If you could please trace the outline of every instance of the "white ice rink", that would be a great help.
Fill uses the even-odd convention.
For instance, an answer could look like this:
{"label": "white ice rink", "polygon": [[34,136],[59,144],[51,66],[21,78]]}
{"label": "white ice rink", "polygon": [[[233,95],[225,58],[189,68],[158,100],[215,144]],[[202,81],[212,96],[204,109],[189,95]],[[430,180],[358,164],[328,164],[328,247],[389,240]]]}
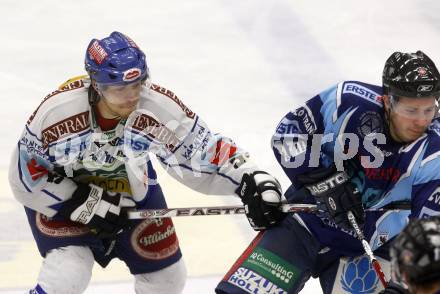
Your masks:
{"label": "white ice rink", "polygon": [[[0,116],[2,123],[0,130],[0,276],[0,293],[23,293],[34,284],[41,260],[28,227],[23,209],[13,198],[7,183],[7,171],[10,154],[27,119],[45,95],[69,78],[83,73],[84,50],[92,37],[103,38],[115,29],[125,33],[134,39],[146,53],[153,81],[172,90],[214,130],[222,132],[250,151],[259,165],[277,176],[286,188],[289,182],[275,161],[269,143],[271,134],[283,115],[320,91],[342,80],[351,79],[380,84],[384,61],[394,51],[424,50],[440,67],[440,2],[436,0],[377,0],[361,1],[325,0],[321,1],[287,0],[186,0],[136,1],[96,0],[54,1],[0,0]],[[212,293],[215,286],[254,235],[243,216],[214,216],[202,218],[176,218],[175,222],[189,272],[185,294]],[[121,263],[113,262],[105,271],[96,266],[92,282],[86,293],[133,293],[131,277]],[[238,203],[237,198],[197,195],[160,173],[160,178],[170,206],[199,206]],[[320,294],[319,283],[311,280],[303,292]]]}

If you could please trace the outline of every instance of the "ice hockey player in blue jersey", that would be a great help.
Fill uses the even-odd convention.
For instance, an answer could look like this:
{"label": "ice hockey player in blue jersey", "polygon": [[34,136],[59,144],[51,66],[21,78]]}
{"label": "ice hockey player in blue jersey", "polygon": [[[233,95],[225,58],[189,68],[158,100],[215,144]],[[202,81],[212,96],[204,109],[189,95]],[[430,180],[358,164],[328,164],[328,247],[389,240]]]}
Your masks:
{"label": "ice hockey player in blue jersey", "polygon": [[166,208],[166,202],[149,156],[155,156],[170,175],[190,188],[206,194],[233,195],[242,181],[259,190],[253,190],[255,196],[277,205],[281,196],[279,183],[267,173],[260,171],[247,154],[230,139],[210,130],[207,124],[171,91],[151,82],[145,54],[130,37],[114,31],[109,37],[91,40],[86,50],[85,67],[88,75],[72,79],[48,95],[28,120],[12,157],[9,174],[10,185],[15,197],[23,204],[38,248],[44,260],[35,286],[30,293],[83,293],[88,286],[95,260],[104,268],[114,257],[123,260],[133,277],[135,293],[174,294],[182,292],[186,278],[186,272],[173,222],[170,218],[135,220],[127,220],[127,209],[145,209]]}
{"label": "ice hockey player in blue jersey", "polygon": [[391,284],[383,291],[379,294],[440,294],[440,217],[435,216],[430,218],[418,219],[412,219],[405,229],[397,236],[390,249],[392,275],[395,282]]}
{"label": "ice hockey player in blue jersey", "polygon": [[278,125],[272,139],[272,144],[275,157],[292,183],[285,195],[290,203],[317,203],[318,209],[316,213],[302,212],[288,215],[276,226],[257,225],[264,222],[264,216],[257,211],[261,200],[250,197],[243,199],[249,208],[247,215],[251,218],[257,229],[263,229],[237,261],[216,288],[216,293],[298,293],[310,277],[319,278],[323,293],[378,293],[383,287],[349,221],[347,215],[351,212],[389,280],[389,243],[405,226],[410,218],[424,218],[440,214],[440,122],[437,118],[440,89],[440,75],[434,63],[421,50],[414,53],[395,52],[387,59],[383,72],[383,86],[377,86],[357,81],[344,81],[324,91],[309,100],[301,107],[288,113]]}

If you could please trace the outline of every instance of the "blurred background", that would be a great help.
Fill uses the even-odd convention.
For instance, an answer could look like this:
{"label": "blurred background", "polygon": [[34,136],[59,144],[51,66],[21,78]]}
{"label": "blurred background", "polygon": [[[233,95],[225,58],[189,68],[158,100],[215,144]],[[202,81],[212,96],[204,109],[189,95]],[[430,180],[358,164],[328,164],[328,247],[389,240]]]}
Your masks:
{"label": "blurred background", "polygon": [[[34,286],[41,261],[28,226],[23,208],[13,198],[7,182],[9,158],[27,119],[46,94],[71,77],[84,74],[83,61],[86,47],[92,38],[102,38],[117,30],[129,35],[146,53],[153,81],[175,92],[180,99],[207,122],[212,129],[232,138],[241,146],[249,151],[259,165],[279,178],[285,189],[289,182],[275,161],[270,148],[270,137],[279,121],[287,112],[328,87],[343,80],[357,80],[380,85],[383,63],[392,52],[423,50],[440,66],[440,2],[432,0],[347,1],[241,0],[133,1],[97,0],[53,1],[1,0],[0,5],[0,65],[1,120],[0,135],[0,293],[22,293]],[[244,216],[176,217],[174,219],[189,273],[189,279],[184,293],[211,293],[220,279],[255,235]],[[207,196],[195,193],[172,180],[158,167],[159,177],[170,207],[240,204],[235,197]],[[86,293],[134,293],[132,279],[123,263],[114,261],[104,271],[96,264],[91,284]],[[304,293],[320,293],[319,284],[314,279],[305,286]]]}

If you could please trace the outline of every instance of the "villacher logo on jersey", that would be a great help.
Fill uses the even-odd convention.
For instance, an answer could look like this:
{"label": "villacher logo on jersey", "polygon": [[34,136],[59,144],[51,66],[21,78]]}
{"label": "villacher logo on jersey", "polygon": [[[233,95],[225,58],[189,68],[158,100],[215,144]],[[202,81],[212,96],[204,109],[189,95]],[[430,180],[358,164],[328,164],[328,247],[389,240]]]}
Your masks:
{"label": "villacher logo on jersey", "polygon": [[141,70],[138,68],[131,68],[123,73],[123,81],[124,81],[128,82],[133,81],[138,78],[141,74]]}

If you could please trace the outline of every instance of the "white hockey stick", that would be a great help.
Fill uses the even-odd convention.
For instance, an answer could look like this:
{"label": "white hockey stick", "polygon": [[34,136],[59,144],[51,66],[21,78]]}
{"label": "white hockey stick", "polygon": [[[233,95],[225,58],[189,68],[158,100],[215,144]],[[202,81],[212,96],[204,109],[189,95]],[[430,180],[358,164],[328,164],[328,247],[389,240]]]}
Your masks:
{"label": "white hockey stick", "polygon": [[[238,205],[236,206],[224,206],[202,207],[173,208],[140,210],[128,211],[128,219],[161,218],[187,216],[225,215],[233,215],[246,214],[243,206]],[[313,204],[286,204],[288,203],[280,205],[280,210],[285,213],[304,212],[314,212],[317,208],[317,206]],[[400,210],[409,208],[403,207],[392,208],[366,209],[366,211]]]}
{"label": "white hockey stick", "polygon": [[[152,209],[132,211],[128,211],[128,218],[131,219],[160,218],[174,217],[181,216],[194,216],[217,215],[232,215],[245,214],[245,210],[243,206],[238,205],[236,206],[225,206],[203,207],[174,208],[158,209]],[[282,204],[280,208],[281,211],[286,213],[299,212],[312,212],[316,210],[316,205],[308,204]]]}
{"label": "white hockey stick", "polygon": [[388,283],[387,282],[381,266],[380,264],[374,256],[371,248],[369,244],[365,239],[364,235],[357,222],[356,221],[355,217],[351,211],[348,211],[347,215],[348,219],[356,234],[358,238],[361,242],[364,250],[369,259],[369,260],[372,265],[384,288],[386,288]]}

